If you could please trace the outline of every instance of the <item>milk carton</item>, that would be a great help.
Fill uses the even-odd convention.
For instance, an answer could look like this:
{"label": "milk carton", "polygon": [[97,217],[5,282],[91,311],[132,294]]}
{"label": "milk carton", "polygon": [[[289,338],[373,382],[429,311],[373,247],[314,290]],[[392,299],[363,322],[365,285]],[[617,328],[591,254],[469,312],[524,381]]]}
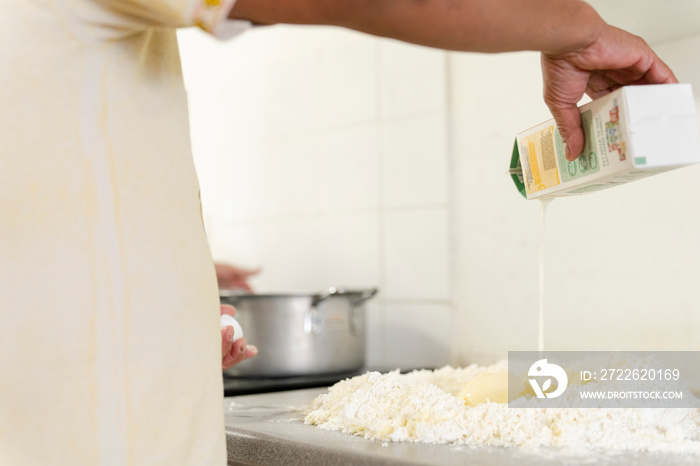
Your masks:
{"label": "milk carton", "polygon": [[553,119],[517,135],[510,165],[510,174],[518,190],[528,199],[574,195],[603,189],[683,166],[700,162],[700,138],[692,90],[689,84],[627,86],[580,107],[585,144],[582,154],[573,162],[567,161],[562,140]]}

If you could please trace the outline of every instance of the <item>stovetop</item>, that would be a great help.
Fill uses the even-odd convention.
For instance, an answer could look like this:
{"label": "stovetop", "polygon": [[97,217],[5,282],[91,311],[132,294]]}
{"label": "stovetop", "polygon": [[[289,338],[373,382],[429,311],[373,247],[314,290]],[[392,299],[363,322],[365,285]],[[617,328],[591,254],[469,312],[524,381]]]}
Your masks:
{"label": "stovetop", "polygon": [[332,385],[341,380],[361,374],[368,370],[366,369],[356,371],[327,374],[274,378],[258,377],[233,377],[225,375],[223,380],[224,390],[224,396],[228,396],[254,394],[308,388],[322,387]]}
{"label": "stovetop", "polygon": [[[234,377],[224,374],[223,384],[224,386],[224,396],[229,396],[255,394],[309,388],[324,387],[332,385],[344,379],[356,376],[371,371],[376,371],[385,373],[397,368],[393,367],[366,367],[355,371],[325,374],[275,378],[271,377]],[[427,369],[425,368],[419,368],[407,369],[401,368],[400,373],[406,373],[416,369]]]}

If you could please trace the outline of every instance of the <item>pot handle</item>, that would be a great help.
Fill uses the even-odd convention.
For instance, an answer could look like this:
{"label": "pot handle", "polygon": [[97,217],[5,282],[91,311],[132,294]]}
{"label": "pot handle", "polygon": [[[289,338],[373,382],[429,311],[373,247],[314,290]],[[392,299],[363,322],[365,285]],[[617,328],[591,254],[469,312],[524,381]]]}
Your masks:
{"label": "pot handle", "polygon": [[363,291],[361,296],[357,300],[353,302],[353,307],[358,307],[368,300],[375,296],[378,292],[378,288],[372,288]]}
{"label": "pot handle", "polygon": [[341,288],[340,290],[335,287],[330,287],[327,292],[323,293],[322,292],[315,295],[312,300],[311,307],[314,308],[320,303],[329,299],[333,296],[337,294],[343,294],[344,292]]}
{"label": "pot handle", "polygon": [[377,288],[363,290],[359,299],[352,302],[352,305],[349,312],[349,324],[351,333],[357,335],[362,327],[364,321],[363,314],[359,308],[368,300],[377,294],[378,290]]}
{"label": "pot handle", "polygon": [[[314,296],[312,300],[312,307],[314,308],[320,303],[329,299],[334,296],[346,294],[345,290],[341,288],[330,287],[327,292],[323,293],[319,293]],[[361,305],[368,300],[377,294],[378,290],[377,288],[373,288],[364,290],[359,298],[352,303],[353,307],[357,307]]]}

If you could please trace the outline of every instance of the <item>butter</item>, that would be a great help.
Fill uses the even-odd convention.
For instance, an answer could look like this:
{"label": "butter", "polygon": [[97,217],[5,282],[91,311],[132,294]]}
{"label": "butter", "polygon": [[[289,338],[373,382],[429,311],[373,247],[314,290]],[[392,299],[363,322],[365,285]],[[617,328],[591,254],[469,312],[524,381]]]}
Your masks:
{"label": "butter", "polygon": [[510,174],[519,192],[528,199],[576,195],[611,187],[683,166],[700,162],[700,138],[692,90],[689,84],[626,86],[580,107],[585,146],[581,155],[573,162],[566,161],[563,141],[552,119],[517,135],[510,164]]}
{"label": "butter", "polygon": [[526,379],[517,377],[507,372],[485,372],[476,376],[464,386],[457,396],[465,402],[465,406],[476,406],[479,404],[488,402],[499,403],[509,403],[509,385],[512,389],[510,393],[514,393],[514,398],[534,394]]}

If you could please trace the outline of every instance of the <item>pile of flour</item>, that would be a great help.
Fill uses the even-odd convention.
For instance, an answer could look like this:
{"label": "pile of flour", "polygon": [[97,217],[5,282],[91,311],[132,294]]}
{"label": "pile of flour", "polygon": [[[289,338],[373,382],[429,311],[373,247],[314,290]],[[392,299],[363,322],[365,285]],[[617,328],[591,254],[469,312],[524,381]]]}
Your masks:
{"label": "pile of flour", "polygon": [[486,402],[473,407],[465,406],[463,400],[456,396],[466,383],[481,373],[508,371],[506,361],[491,366],[447,367],[433,371],[421,370],[402,375],[397,371],[384,374],[372,372],[339,382],[317,398],[307,407],[304,422],[328,430],[335,430],[383,441],[462,444],[470,446],[537,447],[559,447],[568,454],[585,453],[596,450],[613,451],[646,451],[700,454],[700,410],[696,409],[582,408],[508,408],[507,404]]}

